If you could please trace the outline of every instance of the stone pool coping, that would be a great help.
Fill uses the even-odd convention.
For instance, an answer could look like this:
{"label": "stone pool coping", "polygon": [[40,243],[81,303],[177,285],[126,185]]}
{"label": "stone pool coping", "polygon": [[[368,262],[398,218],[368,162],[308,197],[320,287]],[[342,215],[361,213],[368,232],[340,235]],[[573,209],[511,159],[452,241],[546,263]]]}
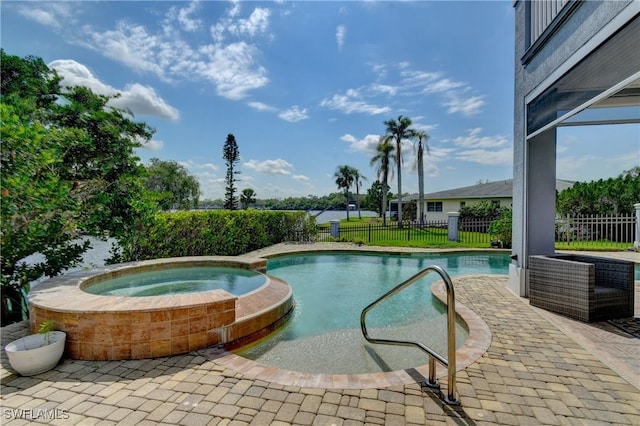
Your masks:
{"label": "stone pool coping", "polygon": [[[291,287],[282,280],[266,275],[266,259],[222,256],[208,256],[159,259],[108,266],[75,272],[47,280],[33,289],[29,295],[31,331],[35,333],[42,322],[53,321],[54,329],[67,332],[66,353],[73,359],[100,360],[138,359],[181,354],[218,344],[224,344],[253,335],[259,336],[260,332],[287,315],[293,307],[293,297]],[[201,292],[166,296],[131,297],[94,295],[81,290],[86,285],[130,273],[174,268],[201,266],[235,267],[254,270],[265,274],[265,283],[259,288],[240,296],[235,296],[221,289]]]}

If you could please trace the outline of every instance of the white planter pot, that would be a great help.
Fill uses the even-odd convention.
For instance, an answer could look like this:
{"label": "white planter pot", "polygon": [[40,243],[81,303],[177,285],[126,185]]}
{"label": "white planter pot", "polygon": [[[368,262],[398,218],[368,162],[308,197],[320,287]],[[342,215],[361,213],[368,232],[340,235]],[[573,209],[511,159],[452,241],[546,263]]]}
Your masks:
{"label": "white planter pot", "polygon": [[65,346],[66,333],[59,331],[52,331],[48,333],[50,343],[47,343],[47,337],[43,334],[33,334],[14,341],[5,346],[5,350],[12,368],[21,375],[25,376],[29,376],[41,373],[49,370],[56,366],[63,354]]}

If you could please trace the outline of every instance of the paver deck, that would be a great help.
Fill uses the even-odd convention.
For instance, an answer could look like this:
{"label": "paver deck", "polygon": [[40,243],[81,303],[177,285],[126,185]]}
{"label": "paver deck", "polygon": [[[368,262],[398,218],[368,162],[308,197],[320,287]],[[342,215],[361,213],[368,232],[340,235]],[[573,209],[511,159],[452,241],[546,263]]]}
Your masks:
{"label": "paver deck", "polygon": [[[479,359],[458,373],[458,389],[463,405],[459,407],[444,406],[436,393],[418,383],[388,387],[359,389],[331,389],[283,385],[252,377],[250,373],[232,369],[204,356],[204,352],[146,360],[100,362],[65,360],[53,370],[33,377],[20,377],[13,374],[3,352],[0,370],[2,425],[45,423],[62,425],[93,424],[151,425],[155,424],[216,425],[285,425],[289,424],[328,425],[383,424],[387,425],[438,424],[492,424],[509,425],[532,424],[621,424],[640,425],[640,390],[630,382],[637,382],[637,358],[625,360],[629,369],[622,371],[615,358],[605,360],[591,336],[581,328],[559,321],[547,313],[530,306],[507,289],[507,277],[491,275],[454,277],[457,299],[478,314],[489,326],[492,336],[490,347]],[[2,344],[27,333],[27,323],[23,322],[2,328]],[[611,331],[600,330],[615,335],[631,348],[637,348],[640,340]],[[446,378],[442,382],[446,393]]]}

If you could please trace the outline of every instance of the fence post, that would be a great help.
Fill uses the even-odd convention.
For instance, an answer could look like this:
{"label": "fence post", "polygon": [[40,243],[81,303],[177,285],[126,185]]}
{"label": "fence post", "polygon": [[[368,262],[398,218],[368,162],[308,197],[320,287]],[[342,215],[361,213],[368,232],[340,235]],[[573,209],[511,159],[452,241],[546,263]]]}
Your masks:
{"label": "fence post", "polygon": [[636,250],[640,250],[640,203],[636,203],[635,205],[634,203],[635,213],[635,236],[634,245]]}
{"label": "fence post", "polygon": [[340,230],[339,226],[340,222],[339,220],[332,220],[330,221],[331,231],[331,237],[336,238],[340,238]]}
{"label": "fence post", "polygon": [[459,212],[447,212],[448,223],[447,221],[448,229],[448,241],[452,241],[459,242],[459,216],[460,216]]}

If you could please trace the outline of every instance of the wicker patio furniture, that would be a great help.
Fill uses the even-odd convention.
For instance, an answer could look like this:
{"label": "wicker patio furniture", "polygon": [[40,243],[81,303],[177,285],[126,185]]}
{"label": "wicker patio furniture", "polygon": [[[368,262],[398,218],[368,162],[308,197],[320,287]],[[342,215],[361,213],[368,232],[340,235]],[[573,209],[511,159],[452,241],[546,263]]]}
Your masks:
{"label": "wicker patio furniture", "polygon": [[585,322],[603,321],[616,318],[632,317],[634,313],[634,263],[629,261],[572,254],[568,255],[540,256],[542,255],[529,256],[529,296],[531,305],[564,315]]}

